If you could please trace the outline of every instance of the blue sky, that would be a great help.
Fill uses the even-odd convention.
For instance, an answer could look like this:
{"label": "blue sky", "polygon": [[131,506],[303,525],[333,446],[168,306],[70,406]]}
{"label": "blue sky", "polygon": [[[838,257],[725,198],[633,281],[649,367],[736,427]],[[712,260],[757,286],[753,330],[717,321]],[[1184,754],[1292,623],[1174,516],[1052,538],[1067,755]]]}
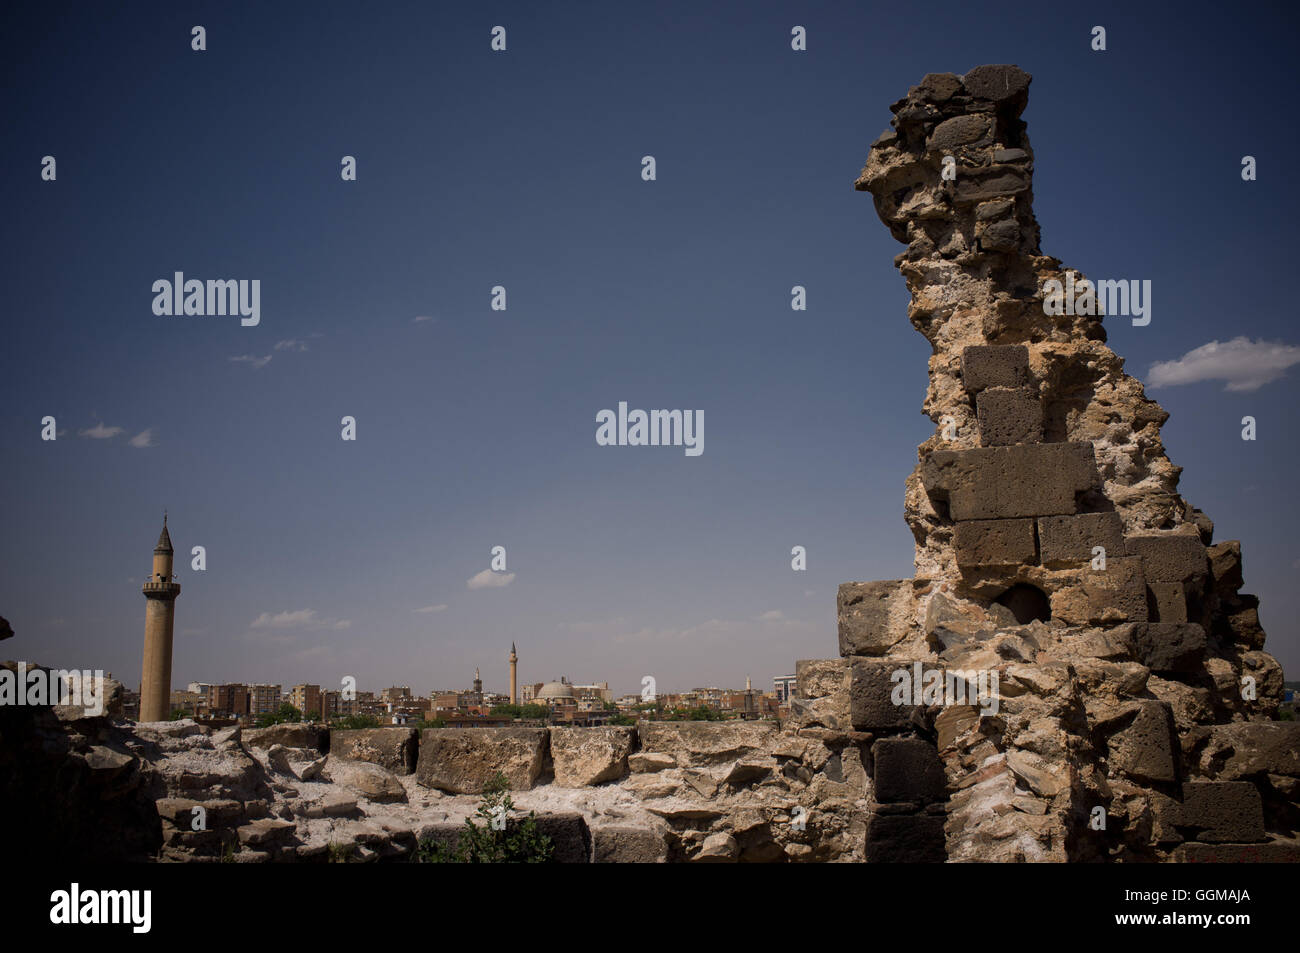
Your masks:
{"label": "blue sky", "polygon": [[[907,291],[891,260],[900,251],[853,182],[893,103],[926,73],[1011,61],[1034,75],[1026,118],[1036,157],[1035,196],[1045,252],[1092,276],[1153,280],[1151,325],[1107,321],[1110,342],[1136,376],[1217,339],[1297,343],[1289,284],[1299,199],[1290,181],[1293,13],[1226,16],[1216,7],[1180,4],[1174,13],[1095,3],[1050,17],[999,4],[883,8],[844,4],[347,4],[7,5],[1,36],[7,131],[0,190],[5,216],[6,346],[2,349],[0,607],[19,635],[0,650],[46,663],[107,669],[136,686],[145,605],[139,590],[166,506],[180,570],[173,680],[407,684],[418,691],[464,686],[481,666],[488,689],[505,690],[509,643],[519,643],[521,680],[607,680],[621,693],[653,674],[660,689],[769,683],[800,659],[835,656],[835,588],[842,581],[910,576],[913,540],[902,519],[903,483],[933,425],[921,413],[929,345],[906,321]],[[1150,391],[1173,416],[1163,432],[1185,496],[1217,522],[1216,539],[1243,539],[1247,590],[1259,594],[1268,647],[1292,674],[1300,667],[1300,547],[1292,476],[1298,463],[1295,371],[1247,392],[1210,379]],[[189,277],[261,279],[261,321],[153,315],[151,284],[180,270]],[[618,405],[705,411],[705,452],[595,445],[595,413]],[[506,547],[510,585],[470,589],[497,544]],[[792,25],[807,26],[808,52],[790,51]],[[1259,181],[1240,181],[1241,156],[1257,157]],[[207,547],[207,572],[188,569],[191,546]],[[789,310],[793,284],[808,288],[808,311]],[[808,548],[808,572],[790,570],[791,546]],[[507,27],[507,53],[488,49],[493,25]],[[1258,418],[1257,442],[1238,438],[1243,414]],[[57,417],[60,439],[40,441],[42,416]],[[357,157],[358,181],[340,180],[341,156]],[[492,286],[507,287],[508,311],[489,309]],[[341,416],[357,418],[357,442],[340,440]],[[41,156],[57,157],[57,181],[40,180]],[[190,50],[192,25],[206,26],[208,50]],[[1096,24],[1107,27],[1107,52],[1088,47]],[[657,182],[640,180],[645,154],[657,157]]]}

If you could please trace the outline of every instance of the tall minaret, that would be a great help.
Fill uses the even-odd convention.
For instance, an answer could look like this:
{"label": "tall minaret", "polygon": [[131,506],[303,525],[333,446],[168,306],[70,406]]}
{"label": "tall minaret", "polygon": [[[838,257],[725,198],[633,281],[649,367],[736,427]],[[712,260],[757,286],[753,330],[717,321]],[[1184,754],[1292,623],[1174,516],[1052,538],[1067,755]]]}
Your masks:
{"label": "tall minaret", "polygon": [[182,587],[172,580],[173,550],[167,527],[167,518],[165,513],[163,527],[154,551],[151,576],[141,587],[147,601],[143,664],[139,718],[141,722],[166,721],[170,715],[170,704],[174,611],[174,602]]}
{"label": "tall minaret", "polygon": [[479,670],[476,666],[475,676],[473,685],[474,685],[473,689],[474,693],[481,695],[482,693],[482,682]]}
{"label": "tall minaret", "polygon": [[517,682],[517,665],[518,657],[516,651],[515,645],[512,641],[512,646],[510,654],[508,658],[510,667],[510,705],[518,705]]}

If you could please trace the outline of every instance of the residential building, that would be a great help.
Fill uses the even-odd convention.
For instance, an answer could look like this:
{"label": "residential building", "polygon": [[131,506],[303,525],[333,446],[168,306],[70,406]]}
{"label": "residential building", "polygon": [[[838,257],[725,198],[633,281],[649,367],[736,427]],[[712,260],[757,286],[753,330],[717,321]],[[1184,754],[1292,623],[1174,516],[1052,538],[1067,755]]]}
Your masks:
{"label": "residential building", "polygon": [[281,684],[256,683],[248,685],[248,714],[254,718],[277,712],[281,704]]}
{"label": "residential building", "polygon": [[774,692],[779,703],[783,705],[788,704],[791,698],[793,698],[797,690],[797,677],[794,675],[777,676],[773,680]]}
{"label": "residential building", "polygon": [[238,718],[249,714],[249,690],[247,685],[240,683],[230,683],[210,686],[207,697],[207,707],[211,716],[218,717],[229,717]]}
{"label": "residential building", "polygon": [[309,684],[301,684],[293,687],[290,694],[290,703],[297,709],[305,714],[311,714],[320,715],[322,710],[322,693],[319,685]]}

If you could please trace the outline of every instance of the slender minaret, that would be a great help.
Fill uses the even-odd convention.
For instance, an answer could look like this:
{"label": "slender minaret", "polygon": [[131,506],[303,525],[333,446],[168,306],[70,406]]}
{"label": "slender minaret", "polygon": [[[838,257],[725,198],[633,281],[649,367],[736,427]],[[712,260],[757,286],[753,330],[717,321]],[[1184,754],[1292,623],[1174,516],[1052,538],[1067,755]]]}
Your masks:
{"label": "slender minaret", "polygon": [[182,587],[172,580],[173,550],[167,527],[167,518],[165,513],[163,527],[154,551],[151,577],[143,584],[142,591],[147,600],[144,651],[139,720],[143,722],[166,721],[170,715],[170,703],[174,610],[175,600]]}
{"label": "slender minaret", "polygon": [[481,695],[482,693],[482,682],[479,670],[476,666],[475,676],[473,685],[474,685],[473,689],[474,693]]}
{"label": "slender minaret", "polygon": [[508,658],[510,667],[510,702],[513,706],[518,704],[517,685],[517,665],[518,657],[516,651],[515,645],[512,641],[512,647]]}

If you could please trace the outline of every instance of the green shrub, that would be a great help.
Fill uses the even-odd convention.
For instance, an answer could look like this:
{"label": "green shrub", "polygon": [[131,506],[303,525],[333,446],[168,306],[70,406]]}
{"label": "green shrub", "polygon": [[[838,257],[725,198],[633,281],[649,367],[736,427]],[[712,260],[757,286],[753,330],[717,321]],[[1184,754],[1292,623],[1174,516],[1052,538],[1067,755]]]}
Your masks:
{"label": "green shrub", "polygon": [[719,710],[708,706],[702,706],[687,710],[686,719],[693,721],[718,721],[722,720],[722,715]]}
{"label": "green shrub", "polygon": [[482,799],[475,816],[484,822],[482,826],[475,824],[474,817],[467,818],[455,848],[451,848],[431,838],[421,841],[413,860],[422,863],[547,863],[552,859],[555,844],[537,827],[535,811],[520,819],[509,816],[515,807],[509,793],[508,781],[502,772],[498,772],[484,788]]}
{"label": "green shrub", "polygon": [[257,727],[263,728],[283,723],[296,723],[304,720],[301,712],[291,704],[286,702],[282,704],[276,712],[261,715],[257,722]]}
{"label": "green shrub", "polygon": [[549,719],[550,711],[547,706],[538,704],[517,705],[509,704],[493,706],[489,714],[495,716],[507,716],[513,719]]}
{"label": "green shrub", "polygon": [[380,727],[379,720],[372,715],[364,714],[353,714],[330,721],[330,727],[348,730],[367,729]]}

